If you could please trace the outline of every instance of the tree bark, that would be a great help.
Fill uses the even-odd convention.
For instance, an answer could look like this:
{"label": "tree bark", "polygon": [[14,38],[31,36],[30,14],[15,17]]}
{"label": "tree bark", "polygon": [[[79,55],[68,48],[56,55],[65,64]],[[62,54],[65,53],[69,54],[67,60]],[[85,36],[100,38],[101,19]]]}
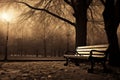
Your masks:
{"label": "tree bark", "polygon": [[74,16],[76,19],[76,23],[75,27],[76,33],[76,47],[79,46],[85,46],[86,45],[87,37],[87,9],[88,7],[87,0],[77,0],[79,1],[75,3],[78,3],[74,5],[76,6],[73,6],[74,12]]}
{"label": "tree bark", "polygon": [[105,26],[105,28],[108,40],[109,46],[107,50],[108,51],[106,51],[109,56],[109,64],[113,66],[120,66],[120,61],[119,63],[120,59],[120,52],[118,42],[117,31],[119,24],[118,9],[118,5],[117,7],[114,3],[114,0],[106,0],[105,7],[105,11],[104,9],[103,15]]}
{"label": "tree bark", "polygon": [[76,27],[75,25],[76,33],[76,47],[79,46],[85,46],[86,45],[87,35],[87,19],[86,10],[82,11],[79,11],[76,16]]}

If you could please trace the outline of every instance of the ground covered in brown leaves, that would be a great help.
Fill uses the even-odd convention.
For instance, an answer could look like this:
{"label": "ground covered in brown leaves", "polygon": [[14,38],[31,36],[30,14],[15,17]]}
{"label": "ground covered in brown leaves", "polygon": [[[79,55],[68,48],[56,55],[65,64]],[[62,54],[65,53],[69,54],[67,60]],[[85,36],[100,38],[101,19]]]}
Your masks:
{"label": "ground covered in brown leaves", "polygon": [[120,80],[120,68],[116,68],[110,67],[108,68],[112,70],[111,71],[107,73],[103,73],[103,71],[101,67],[102,66],[98,64],[95,68],[95,69],[94,73],[89,73],[88,74],[87,69],[90,68],[90,64],[88,63],[83,63],[79,65],[81,66],[76,66],[72,64],[67,65],[69,66],[64,66],[65,61],[36,61],[32,62],[0,62],[0,80]]}

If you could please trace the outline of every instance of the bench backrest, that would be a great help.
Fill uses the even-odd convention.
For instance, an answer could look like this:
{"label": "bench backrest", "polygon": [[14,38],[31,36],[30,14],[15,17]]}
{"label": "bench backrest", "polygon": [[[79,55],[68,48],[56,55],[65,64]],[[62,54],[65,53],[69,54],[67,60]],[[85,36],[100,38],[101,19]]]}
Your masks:
{"label": "bench backrest", "polygon": [[[78,54],[89,55],[91,50],[92,50],[105,51],[106,51],[106,50],[108,47],[108,45],[106,44],[102,45],[98,45],[86,46],[78,46],[76,49],[76,50]],[[94,52],[94,54],[102,54],[104,53]]]}

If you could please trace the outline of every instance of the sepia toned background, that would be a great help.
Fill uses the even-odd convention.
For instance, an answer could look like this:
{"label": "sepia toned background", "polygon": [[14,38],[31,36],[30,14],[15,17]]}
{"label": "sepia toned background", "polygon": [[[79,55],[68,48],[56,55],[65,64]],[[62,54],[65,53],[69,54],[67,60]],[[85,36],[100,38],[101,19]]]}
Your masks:
{"label": "sepia toned background", "polygon": [[[11,55],[17,56],[24,55],[42,57],[62,57],[65,51],[69,50],[73,50],[75,46],[75,31],[74,26],[71,25],[43,11],[37,11],[33,10],[22,4],[12,2],[12,0],[10,2],[9,0],[7,1],[6,2],[1,0],[0,3],[0,15],[5,12],[6,13],[10,15],[8,16],[13,18],[9,21],[3,20],[1,16],[0,19],[0,55],[3,56],[4,56],[5,50],[7,28],[9,27],[8,42],[8,55],[13,56]],[[102,16],[103,6],[98,0],[94,0],[89,9],[88,10],[88,14],[87,33],[87,45],[100,44],[107,44],[107,38],[105,33],[103,20]],[[73,22],[75,22],[75,20],[72,14],[73,14],[73,11],[70,6],[66,4],[63,0],[53,0],[53,2],[49,4],[47,0],[42,0],[44,1],[39,2],[39,0],[21,0],[19,1],[24,1],[30,4],[40,8],[44,8],[64,18],[68,19]],[[118,38],[120,34],[120,29],[118,29]]]}

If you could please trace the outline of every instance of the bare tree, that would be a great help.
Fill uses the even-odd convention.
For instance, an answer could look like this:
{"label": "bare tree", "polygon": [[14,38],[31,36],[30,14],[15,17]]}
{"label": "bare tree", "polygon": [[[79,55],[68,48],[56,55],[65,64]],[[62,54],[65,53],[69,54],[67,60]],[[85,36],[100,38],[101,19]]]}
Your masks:
{"label": "bare tree", "polygon": [[120,52],[118,43],[118,39],[117,32],[120,21],[120,0],[101,0],[105,7],[103,14],[104,19],[105,27],[106,32],[109,44],[109,48],[108,48],[107,52],[109,55],[109,63],[112,65],[116,66],[120,66],[120,62],[117,61],[120,61]]}
{"label": "bare tree", "polygon": [[[109,45],[109,49],[108,47],[107,53],[109,53],[109,60],[110,64],[118,65],[117,61],[119,60],[120,54],[118,43],[117,33],[117,29],[120,21],[120,15],[119,17],[120,11],[119,12],[120,5],[120,1],[118,0],[100,0],[103,4],[105,7],[105,9],[103,14],[105,25],[105,29],[107,34]],[[50,14],[51,15],[56,17],[64,21],[69,23],[70,24],[75,26],[76,34],[76,46],[86,45],[87,25],[87,9],[88,9],[90,4],[92,0],[64,0],[65,2],[71,6],[74,12],[73,15],[75,18],[75,23],[73,23],[70,21],[55,14],[49,11],[44,8],[45,9],[41,8],[43,9],[36,7],[34,7],[28,4],[29,3],[21,2],[18,3],[22,3],[29,7],[29,8],[37,10],[40,10]],[[53,1],[54,3],[54,0],[52,0],[50,3]]]}
{"label": "bare tree", "polygon": [[[17,1],[15,2],[24,4],[30,8],[34,10],[44,11],[45,12],[53,16],[66,22],[74,26],[75,26],[76,34],[76,46],[86,45],[86,39],[87,31],[86,33],[87,29],[87,10],[92,0],[63,0],[65,1],[61,0],[56,0],[58,1],[53,0],[47,1],[46,5],[42,8],[38,7],[44,2],[46,1],[44,0],[43,1],[41,0],[34,6],[32,6],[26,2]],[[52,3],[56,2],[54,6],[56,5],[58,9],[56,10],[62,13],[62,11],[59,11],[59,7],[58,6],[62,4],[60,3],[65,4],[64,2],[65,2],[71,6],[74,12],[73,15],[75,18],[75,23],[71,22],[71,21],[52,12],[51,11],[52,11],[51,8],[52,9],[50,5],[50,4],[54,4]],[[59,3],[57,6],[56,3]],[[50,10],[49,9],[50,7]]]}
{"label": "bare tree", "polygon": [[[21,7],[21,4],[23,4],[30,8],[26,11],[27,10],[22,10],[26,13],[23,13],[21,18],[23,22],[27,19],[28,19],[34,15],[38,15],[39,13],[40,17],[37,22],[42,24],[46,24],[44,25],[48,26],[50,25],[47,23],[55,24],[51,22],[51,18],[53,22],[54,20],[54,22],[59,20],[59,19],[65,22],[66,23],[68,23],[72,25],[73,26],[74,26],[76,34],[76,48],[77,46],[86,45],[87,35],[87,10],[92,0],[80,0],[82,1],[76,0],[56,0],[58,1],[54,0],[37,0],[36,2],[34,1],[29,1],[29,0],[24,2],[20,0],[11,0],[13,1],[8,1],[10,2],[9,5],[14,3],[15,2],[17,2],[13,4],[17,4],[17,6],[19,2]],[[44,46],[44,51],[46,54],[46,44],[45,46],[46,42],[45,37],[46,35],[44,34],[44,42],[45,48]],[[66,15],[65,9],[68,10],[69,14],[71,11],[71,13],[73,17],[71,18],[68,13]],[[44,27],[44,33],[46,29]],[[71,10],[68,9],[71,8]],[[37,12],[38,11],[40,12]],[[43,17],[44,16],[46,17]],[[54,17],[56,18],[53,18]]]}
{"label": "bare tree", "polygon": [[[42,17],[39,18],[42,18],[37,20],[40,22],[42,22],[46,24],[47,27],[48,23],[54,24],[48,19],[57,20],[59,19],[74,26],[76,34],[76,46],[86,45],[87,26],[87,11],[89,7],[89,6],[93,0],[39,0],[36,2],[34,1],[30,1],[29,3],[29,0],[24,2],[25,1],[17,0],[12,0],[9,2],[16,2],[16,4],[20,3],[25,5],[30,8],[27,12],[22,15],[27,16],[23,18],[22,16],[23,21],[24,20],[29,18],[34,14],[38,14],[42,16],[46,15],[46,18]],[[118,43],[117,34],[116,34],[119,23],[120,15],[119,17],[120,11],[119,12],[120,4],[120,0],[100,0],[103,4],[105,8],[104,11],[103,15],[105,24],[105,29],[107,34],[108,40],[108,41],[110,45],[107,51],[108,52],[110,57],[109,57],[111,65],[112,64],[120,64],[116,62],[119,60],[120,54]],[[72,8],[71,12],[75,19],[76,20],[72,20],[69,16],[70,15],[65,15],[64,11],[61,9],[63,9],[69,6],[68,5]],[[41,13],[36,13],[36,11],[38,11]],[[66,3],[68,4],[66,7]],[[33,3],[34,2],[34,4],[30,4]],[[54,17],[56,18],[53,18]]]}

